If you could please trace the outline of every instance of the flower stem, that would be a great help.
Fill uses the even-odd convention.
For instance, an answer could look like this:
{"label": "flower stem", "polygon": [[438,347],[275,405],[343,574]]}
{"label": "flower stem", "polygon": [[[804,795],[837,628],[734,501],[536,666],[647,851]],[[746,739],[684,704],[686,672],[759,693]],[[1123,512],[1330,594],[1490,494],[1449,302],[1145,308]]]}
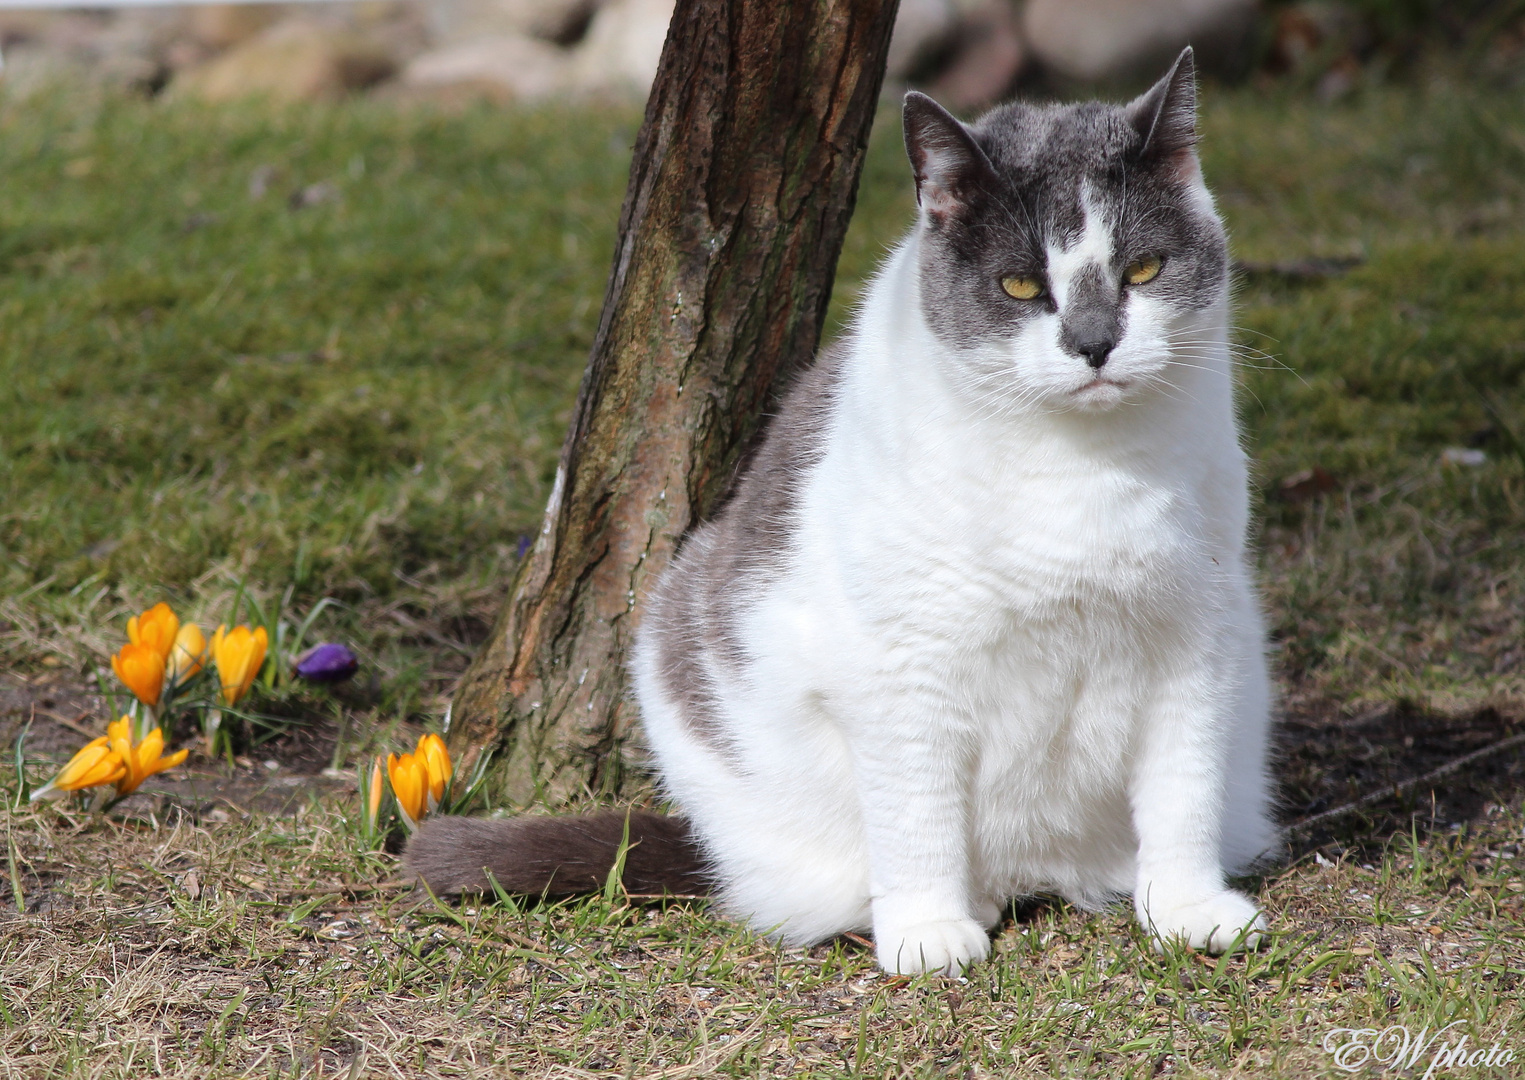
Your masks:
{"label": "flower stem", "polygon": [[7,836],[10,878],[14,904],[18,914],[26,914],[26,903],[20,876],[15,842],[8,827]]}

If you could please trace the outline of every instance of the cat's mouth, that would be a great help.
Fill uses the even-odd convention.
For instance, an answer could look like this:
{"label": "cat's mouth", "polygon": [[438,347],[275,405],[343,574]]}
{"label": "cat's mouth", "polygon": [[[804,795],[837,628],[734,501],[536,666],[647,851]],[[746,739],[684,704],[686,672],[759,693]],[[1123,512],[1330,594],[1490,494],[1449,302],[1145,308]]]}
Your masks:
{"label": "cat's mouth", "polygon": [[1098,376],[1070,392],[1069,397],[1072,407],[1088,412],[1109,410],[1122,404],[1129,396],[1130,381],[1102,376]]}
{"label": "cat's mouth", "polygon": [[1074,396],[1119,393],[1125,391],[1129,384],[1126,380],[1120,380],[1099,376],[1071,392]]}

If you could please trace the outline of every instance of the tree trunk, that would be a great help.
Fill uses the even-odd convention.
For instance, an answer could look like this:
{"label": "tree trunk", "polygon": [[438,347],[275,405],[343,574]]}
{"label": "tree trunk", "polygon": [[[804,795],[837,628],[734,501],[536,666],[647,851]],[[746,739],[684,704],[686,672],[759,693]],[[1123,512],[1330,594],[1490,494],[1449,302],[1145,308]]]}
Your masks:
{"label": "tree trunk", "polygon": [[647,587],[668,564],[684,532],[718,505],[779,384],[811,360],[820,335],[879,93],[897,0],[678,0],[634,154],[605,305],[542,525],[486,644],[453,697],[448,737],[459,775],[469,775],[481,752],[495,749],[505,797],[519,803],[618,790],[633,716],[624,665]]}

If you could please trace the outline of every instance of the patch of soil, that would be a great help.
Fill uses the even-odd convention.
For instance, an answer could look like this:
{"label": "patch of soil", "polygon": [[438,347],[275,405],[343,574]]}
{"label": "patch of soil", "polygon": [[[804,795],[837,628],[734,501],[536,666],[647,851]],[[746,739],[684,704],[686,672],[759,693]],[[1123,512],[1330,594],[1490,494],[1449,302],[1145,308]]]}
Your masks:
{"label": "patch of soil", "polygon": [[1405,702],[1378,704],[1352,714],[1333,701],[1293,692],[1287,698],[1278,732],[1276,770],[1283,814],[1294,853],[1328,845],[1375,849],[1394,836],[1474,820],[1491,804],[1517,802],[1525,792],[1525,712],[1492,706],[1460,715],[1442,714]]}
{"label": "patch of soil", "polygon": [[[255,809],[273,813],[294,813],[312,797],[356,791],[354,774],[330,768],[338,735],[333,720],[325,718],[308,721],[228,762],[206,758],[195,741],[189,742],[192,752],[183,767],[151,777],[138,792],[120,804],[120,812],[130,816],[164,816],[176,807],[196,817],[231,810],[239,815]],[[61,767],[83,743],[105,733],[108,718],[105,700],[69,672],[45,671],[39,674],[0,673],[0,747],[8,771],[13,742],[30,722],[25,745],[26,760]]]}
{"label": "patch of soil", "polygon": [[9,759],[9,750],[24,727],[31,722],[26,744],[27,757],[65,762],[84,741],[104,733],[104,701],[84,685],[75,674],[59,670],[47,670],[34,675],[0,672],[0,744]]}

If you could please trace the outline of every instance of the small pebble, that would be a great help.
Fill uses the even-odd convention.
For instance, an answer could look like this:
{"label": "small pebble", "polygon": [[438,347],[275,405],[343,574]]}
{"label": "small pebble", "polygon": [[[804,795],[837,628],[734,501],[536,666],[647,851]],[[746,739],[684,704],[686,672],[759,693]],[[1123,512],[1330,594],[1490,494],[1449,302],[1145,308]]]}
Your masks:
{"label": "small pebble", "polygon": [[1480,449],[1455,447],[1447,447],[1441,454],[1442,463],[1460,465],[1470,467],[1478,467],[1484,465],[1487,461],[1487,454]]}

